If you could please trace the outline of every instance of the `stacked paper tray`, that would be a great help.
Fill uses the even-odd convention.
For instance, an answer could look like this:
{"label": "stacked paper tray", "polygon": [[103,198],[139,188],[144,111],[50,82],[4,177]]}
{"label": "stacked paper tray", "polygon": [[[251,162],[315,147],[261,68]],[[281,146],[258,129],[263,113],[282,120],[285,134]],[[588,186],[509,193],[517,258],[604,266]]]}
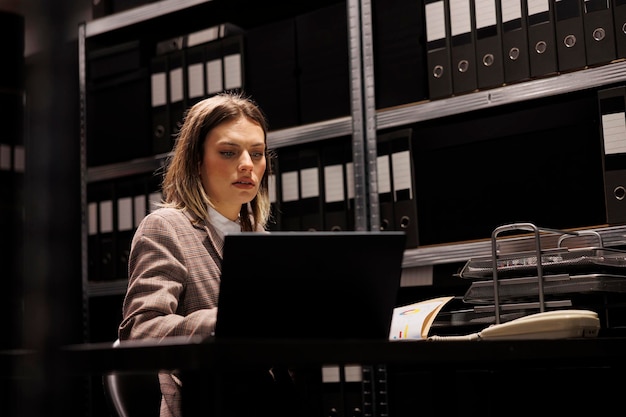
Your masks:
{"label": "stacked paper tray", "polygon": [[[626,276],[611,274],[582,274],[578,275],[560,274],[544,275],[544,295],[551,296],[598,292],[613,292],[626,293]],[[503,279],[498,281],[499,286],[498,292],[500,300],[504,302],[517,302],[536,299],[538,291],[538,277],[520,277]],[[481,280],[473,282],[463,297],[463,302],[474,304],[494,303],[494,289],[493,280]]]}
{"label": "stacked paper tray", "polygon": [[[570,275],[587,274],[599,274],[626,275],[626,251],[594,247],[572,249],[562,248],[551,249],[542,251],[539,266],[537,262],[538,258],[536,252],[526,252],[500,256],[497,260],[497,279],[534,276],[538,275],[538,266],[542,268],[543,275],[566,274]],[[462,278],[481,280],[492,279],[494,274],[492,257],[481,257],[469,260],[458,275]]]}

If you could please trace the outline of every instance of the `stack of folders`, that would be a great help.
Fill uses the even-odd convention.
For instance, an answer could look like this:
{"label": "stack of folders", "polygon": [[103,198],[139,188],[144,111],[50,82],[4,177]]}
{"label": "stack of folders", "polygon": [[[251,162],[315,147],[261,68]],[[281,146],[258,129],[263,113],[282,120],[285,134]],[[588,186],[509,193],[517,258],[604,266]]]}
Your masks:
{"label": "stack of folders", "polygon": [[156,53],[151,59],[150,67],[151,83],[152,133],[153,154],[170,152],[187,108],[205,98],[226,90],[235,90],[243,88],[243,29],[229,23],[225,23],[220,25],[159,42],[156,47]]}
{"label": "stack of folders", "polygon": [[348,37],[348,19],[345,1],[337,3],[288,18],[253,27],[247,28],[245,55],[246,59],[245,70],[246,91],[258,102],[268,116],[270,128],[274,130],[349,116],[351,111],[349,50]]}
{"label": "stack of folders", "polygon": [[338,3],[296,16],[295,32],[297,53],[298,87],[300,118],[301,124],[313,123],[350,115],[351,106],[350,85],[350,53],[347,40],[349,32],[347,8],[345,2]]}
{"label": "stack of folders", "polygon": [[424,8],[427,52],[427,74],[430,99],[444,98],[479,90],[486,89],[606,64],[618,59],[626,58],[626,32],[622,29],[626,23],[626,3],[616,0],[426,0]]}
{"label": "stack of folders", "polygon": [[299,108],[297,59],[295,31],[296,22],[294,17],[247,29],[245,56],[245,78],[246,90],[255,100],[265,112],[272,130],[296,126],[300,123],[300,112]]}
{"label": "stack of folders", "polygon": [[424,10],[421,2],[406,0],[373,0],[372,5],[372,42],[374,58],[375,90],[376,109],[388,108],[409,103],[422,101],[428,98],[428,90],[426,78],[426,46],[423,40]]}
{"label": "stack of folders", "polygon": [[133,40],[119,44],[91,50],[86,54],[86,90],[89,98],[87,102],[87,124],[98,128],[87,129],[87,165],[96,166],[144,157],[151,155],[150,136],[146,127],[150,121],[150,112],[146,105],[149,101],[150,95],[149,76],[148,72],[149,54],[144,41]]}
{"label": "stack of folders", "polygon": [[602,163],[604,174],[604,184],[606,211],[606,223],[613,225],[626,223],[626,91],[626,87],[622,85],[608,88],[598,91],[598,103],[599,107],[602,145]]}
{"label": "stack of folders", "polygon": [[417,208],[414,183],[414,173],[412,143],[413,133],[411,127],[383,132],[377,136],[377,184],[380,212],[380,230],[394,231],[404,231],[407,237],[406,242],[407,248],[414,248],[418,246],[418,229]]}
{"label": "stack of folders", "polygon": [[159,177],[151,174],[145,174],[111,180],[106,180],[89,183],[87,192],[88,204],[87,208],[88,242],[88,275],[90,281],[101,281],[127,279],[128,259],[132,238],[137,227],[148,212],[154,209],[161,200],[161,195],[159,185]]}
{"label": "stack of folders", "polygon": [[270,192],[275,216],[269,227],[275,230],[298,231],[339,231],[354,230],[354,175],[351,146],[351,137],[345,136],[321,141],[285,147],[277,149],[277,162],[273,176],[270,181]]}

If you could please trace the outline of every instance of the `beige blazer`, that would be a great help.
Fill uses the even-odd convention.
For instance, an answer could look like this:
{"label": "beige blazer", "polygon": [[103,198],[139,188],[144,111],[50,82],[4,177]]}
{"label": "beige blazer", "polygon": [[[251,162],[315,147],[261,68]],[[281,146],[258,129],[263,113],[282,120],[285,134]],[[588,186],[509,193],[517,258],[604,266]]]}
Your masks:
{"label": "beige blazer", "polygon": [[194,216],[190,212],[169,208],[161,208],[146,216],[139,225],[132,241],[129,262],[129,283],[123,306],[123,319],[119,327],[119,340],[146,338],[161,338],[173,336],[211,335],[215,326],[220,281],[223,241],[212,225],[203,221],[193,224]]}

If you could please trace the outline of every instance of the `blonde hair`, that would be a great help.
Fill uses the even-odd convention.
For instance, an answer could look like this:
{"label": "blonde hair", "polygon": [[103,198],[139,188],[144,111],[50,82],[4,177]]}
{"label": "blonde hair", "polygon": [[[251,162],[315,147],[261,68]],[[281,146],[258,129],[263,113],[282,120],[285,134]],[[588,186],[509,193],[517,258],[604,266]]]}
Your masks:
{"label": "blonde hair", "polygon": [[[263,129],[266,146],[268,126],[266,118],[259,106],[249,97],[238,91],[220,93],[197,103],[187,110],[172,153],[167,161],[162,183],[163,201],[160,206],[191,210],[198,218],[208,221],[207,207],[213,205],[210,198],[204,190],[198,169],[204,155],[204,142],[210,131],[222,123],[243,117],[259,125]],[[270,204],[268,179],[272,172],[273,153],[266,147],[266,170],[262,178],[257,195],[250,203],[243,204],[240,211],[241,226],[243,231],[253,231],[265,229],[270,217]]]}

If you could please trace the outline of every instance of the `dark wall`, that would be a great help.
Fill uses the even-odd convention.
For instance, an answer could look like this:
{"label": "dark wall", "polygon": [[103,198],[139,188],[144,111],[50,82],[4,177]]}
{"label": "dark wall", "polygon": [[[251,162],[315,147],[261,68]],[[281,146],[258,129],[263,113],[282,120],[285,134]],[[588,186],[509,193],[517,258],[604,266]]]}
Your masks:
{"label": "dark wall", "polygon": [[57,361],[54,353],[59,346],[80,342],[82,338],[81,218],[80,191],[80,151],[77,41],[67,40],[67,27],[75,24],[69,16],[75,15],[70,4],[37,4],[29,13],[38,15],[35,39],[39,49],[22,59],[23,86],[19,94],[23,99],[19,123],[23,128],[20,135],[24,152],[24,171],[15,190],[17,206],[13,214],[15,221],[11,236],[3,235],[2,240],[14,249],[10,304],[2,308],[10,308],[11,327],[7,337],[2,338],[4,347],[32,349],[34,356],[32,363],[14,362],[11,371],[13,378],[3,379],[0,388],[0,416],[84,415],[84,382],[70,379]]}

